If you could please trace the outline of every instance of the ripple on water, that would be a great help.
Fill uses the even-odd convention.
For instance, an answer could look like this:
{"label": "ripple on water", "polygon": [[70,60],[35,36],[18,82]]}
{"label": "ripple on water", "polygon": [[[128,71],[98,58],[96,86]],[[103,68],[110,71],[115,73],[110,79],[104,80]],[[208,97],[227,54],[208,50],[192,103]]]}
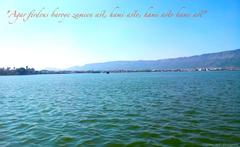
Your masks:
{"label": "ripple on water", "polygon": [[141,128],[141,126],[137,125],[127,125],[126,129],[129,130],[137,130]]}
{"label": "ripple on water", "polygon": [[191,140],[193,140],[201,144],[217,144],[220,142],[218,141],[210,138],[202,137],[198,137],[194,138],[191,138]]}
{"label": "ripple on water", "polygon": [[140,138],[144,138],[148,139],[153,138],[158,138],[161,136],[157,133],[151,132],[144,131],[146,132],[142,132],[138,133],[138,135]]}
{"label": "ripple on water", "polygon": [[172,126],[168,124],[162,127],[164,128],[162,129],[167,130],[171,130],[175,131],[179,129],[180,128],[174,127],[176,126]]}
{"label": "ripple on water", "polygon": [[178,146],[183,144],[182,140],[178,139],[179,138],[175,138],[171,137],[173,138],[169,138],[161,140],[161,143],[167,145],[174,146]]}
{"label": "ripple on water", "polygon": [[[0,122],[0,128],[3,127],[4,127],[5,123],[6,122]],[[0,117],[1,117],[1,116],[0,115]]]}
{"label": "ripple on water", "polygon": [[200,114],[198,111],[194,110],[188,110],[184,112],[184,115],[188,116],[192,116]]}
{"label": "ripple on water", "polygon": [[189,133],[198,134],[202,132],[203,132],[203,130],[197,129],[188,129],[184,128],[186,129],[181,129],[181,132],[184,133]]}
{"label": "ripple on water", "polygon": [[80,142],[82,143],[78,143],[77,147],[78,146],[80,147],[83,146],[96,146],[98,144],[103,143],[103,138],[102,140],[98,137],[90,137],[86,139],[82,139]]}
{"label": "ripple on water", "polygon": [[240,125],[240,119],[238,120],[230,120],[229,123],[237,124]]}
{"label": "ripple on water", "polygon": [[220,135],[223,141],[224,140],[228,140],[232,142],[230,143],[235,143],[236,142],[240,143],[240,136],[230,135]]}
{"label": "ripple on water", "polygon": [[95,123],[99,120],[95,119],[83,119],[78,122],[80,123],[87,123],[85,124],[91,123]]}
{"label": "ripple on water", "polygon": [[60,136],[56,138],[56,144],[59,146],[63,146],[70,145],[76,141],[75,137],[71,136]]}
{"label": "ripple on water", "polygon": [[127,145],[120,143],[119,143],[107,143],[103,146],[110,147],[122,147]]}
{"label": "ripple on water", "polygon": [[230,126],[222,125],[220,126],[216,126],[218,127],[209,128],[212,130],[219,130],[224,132],[225,131],[233,131],[237,129],[238,128],[235,128]]}
{"label": "ripple on water", "polygon": [[154,146],[147,143],[148,142],[140,141],[137,141],[130,143],[125,146],[128,147],[141,147]]}
{"label": "ripple on water", "polygon": [[138,117],[141,115],[134,113],[128,113],[124,116],[129,117],[135,117],[133,118]]}

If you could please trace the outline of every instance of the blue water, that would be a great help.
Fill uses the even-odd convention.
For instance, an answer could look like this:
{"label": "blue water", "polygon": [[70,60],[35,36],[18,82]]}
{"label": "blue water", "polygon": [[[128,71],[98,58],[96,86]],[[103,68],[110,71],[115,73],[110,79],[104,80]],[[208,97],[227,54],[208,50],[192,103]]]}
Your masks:
{"label": "blue water", "polygon": [[0,76],[0,146],[108,146],[201,146],[224,145],[232,145],[237,146],[240,142],[240,72],[197,72],[173,73],[126,73],[104,74],[77,74],[55,75],[11,76]]}

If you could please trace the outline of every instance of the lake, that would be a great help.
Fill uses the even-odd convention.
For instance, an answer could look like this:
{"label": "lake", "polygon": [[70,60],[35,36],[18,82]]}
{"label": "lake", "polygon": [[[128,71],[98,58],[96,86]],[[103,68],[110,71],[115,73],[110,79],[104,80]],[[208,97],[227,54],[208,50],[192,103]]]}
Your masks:
{"label": "lake", "polygon": [[240,72],[228,71],[226,72],[180,72],[158,73],[122,73],[100,74],[73,74],[51,75],[13,76],[0,76],[0,146],[108,146],[200,146],[225,145],[237,146],[240,142]]}

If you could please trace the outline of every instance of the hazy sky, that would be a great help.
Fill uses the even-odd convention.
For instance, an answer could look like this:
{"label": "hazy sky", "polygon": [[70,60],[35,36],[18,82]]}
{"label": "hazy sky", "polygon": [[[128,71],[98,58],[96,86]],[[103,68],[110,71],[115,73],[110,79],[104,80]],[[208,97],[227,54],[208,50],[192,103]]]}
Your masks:
{"label": "hazy sky", "polygon": [[[65,68],[67,67],[89,63],[119,60],[135,60],[144,59],[149,60],[185,56],[229,50],[240,48],[240,0],[220,0],[216,1],[210,0],[116,0],[38,0],[0,0],[0,67],[13,66],[17,67],[26,65],[40,69],[47,67]],[[176,11],[185,6],[185,12],[197,12],[201,10],[209,10],[202,18],[150,18],[132,19],[126,18],[116,19],[110,18],[104,19],[100,18],[96,19],[66,19],[61,23],[57,22],[62,19],[33,19],[29,19],[26,23],[20,19],[13,24],[8,24],[14,20],[8,17],[8,11],[29,12],[34,9],[38,11],[44,8],[43,12],[51,12],[58,7],[61,11],[74,13],[77,12],[97,12],[103,10],[110,12],[117,6],[119,7],[119,12],[129,12],[133,10],[139,10],[140,13],[147,11],[149,7],[153,6],[152,12],[164,12],[170,10]]]}

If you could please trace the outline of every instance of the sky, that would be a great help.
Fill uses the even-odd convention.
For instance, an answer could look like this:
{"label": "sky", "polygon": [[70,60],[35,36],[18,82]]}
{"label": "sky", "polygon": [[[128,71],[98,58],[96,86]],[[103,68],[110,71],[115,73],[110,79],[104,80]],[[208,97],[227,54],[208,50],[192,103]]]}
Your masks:
{"label": "sky", "polygon": [[[115,0],[48,0],[7,0],[0,0],[0,67],[23,67],[28,66],[40,69],[51,67],[62,69],[73,66],[99,62],[126,60],[151,60],[195,55],[236,49],[240,48],[240,0],[220,0],[216,1],[210,0]],[[62,19],[58,18],[31,18],[24,22],[21,17],[16,21],[12,14],[14,11],[28,14],[33,10],[51,14],[57,7],[59,12],[71,13],[71,14],[84,12],[95,13],[105,10],[107,14],[113,11],[115,7],[119,7],[114,12],[127,13],[136,10],[142,15],[146,12],[159,13],[166,12],[171,10],[175,13],[184,7],[182,12],[189,13],[195,13],[204,10],[208,11],[200,18],[177,18],[175,17],[167,18],[81,18],[77,19],[69,18]]]}

